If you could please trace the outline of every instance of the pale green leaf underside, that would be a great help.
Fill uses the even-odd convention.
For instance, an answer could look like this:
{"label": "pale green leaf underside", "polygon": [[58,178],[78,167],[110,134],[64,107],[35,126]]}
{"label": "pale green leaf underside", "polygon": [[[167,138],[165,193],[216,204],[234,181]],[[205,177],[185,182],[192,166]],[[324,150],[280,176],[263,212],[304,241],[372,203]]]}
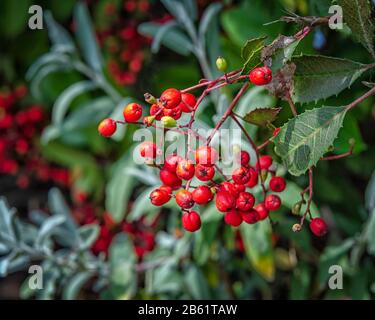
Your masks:
{"label": "pale green leaf underside", "polygon": [[371,19],[371,8],[369,0],[339,0],[338,3],[343,9],[343,15],[344,21],[351,29],[353,34],[372,55],[374,55],[374,34],[375,28],[374,24]]}
{"label": "pale green leaf underside", "polygon": [[321,100],[338,94],[353,83],[366,69],[365,65],[349,60],[330,57],[303,55],[305,56],[293,57],[292,61],[296,66],[296,71],[294,77],[294,89],[292,97],[295,102],[306,103]]}
{"label": "pale green leaf underside", "polygon": [[325,106],[307,111],[292,119],[285,124],[277,135],[272,139],[275,144],[275,152],[282,158],[291,174],[297,176],[303,174],[311,167],[315,165],[333,143],[336,138],[341,127],[346,113],[345,107],[330,107]]}

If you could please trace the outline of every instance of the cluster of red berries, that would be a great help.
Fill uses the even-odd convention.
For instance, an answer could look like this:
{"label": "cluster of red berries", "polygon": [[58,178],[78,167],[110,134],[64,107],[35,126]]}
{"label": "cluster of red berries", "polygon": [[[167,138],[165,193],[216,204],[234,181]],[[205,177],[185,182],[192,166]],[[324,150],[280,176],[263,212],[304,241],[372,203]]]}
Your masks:
{"label": "cluster of red berries", "polygon": [[24,108],[21,107],[21,102],[27,93],[27,88],[21,85],[12,90],[4,89],[0,91],[0,173],[12,175],[16,177],[17,185],[21,188],[27,188],[30,183],[30,179],[34,177],[43,182],[52,181],[66,187],[69,182],[69,172],[65,169],[50,164],[41,158],[40,153],[38,149],[32,140],[42,131],[44,123],[45,115],[42,107],[38,105],[31,105]]}
{"label": "cluster of red berries", "polygon": [[[165,205],[173,196],[178,205],[183,209],[182,224],[185,230],[192,232],[199,230],[201,226],[200,215],[194,210],[190,210],[195,204],[204,205],[214,200],[218,211],[223,213],[225,223],[235,227],[239,226],[243,221],[250,224],[267,219],[270,211],[277,211],[281,205],[281,198],[275,194],[267,195],[264,200],[255,205],[256,201],[254,195],[249,191],[261,182],[259,177],[260,173],[264,177],[269,171],[273,175],[268,183],[269,190],[275,192],[282,192],[287,185],[283,178],[274,175],[274,171],[270,169],[273,159],[269,156],[261,156],[255,166],[249,166],[250,158],[248,151],[241,151],[238,156],[240,167],[232,172],[230,181],[226,181],[219,183],[213,181],[215,173],[215,164],[218,159],[218,155],[214,147],[204,146],[196,150],[195,155],[196,165],[190,160],[184,159],[175,154],[167,156],[164,164],[159,173],[160,179],[163,185],[151,192],[150,198],[152,203],[157,206]],[[185,188],[181,189],[184,180],[190,181],[195,176],[199,181],[211,183],[197,186],[192,192]],[[176,191],[175,196],[172,191]]]}
{"label": "cluster of red berries", "polygon": [[115,235],[123,232],[127,234],[132,242],[134,247],[134,251],[140,261],[144,256],[144,255],[153,250],[155,245],[155,231],[158,220],[158,215],[152,223],[147,223],[143,217],[131,223],[127,222],[115,223],[109,213],[105,212],[100,216],[90,203],[84,203],[73,209],[73,215],[79,224],[83,225],[92,224],[97,224],[100,228],[99,236],[92,246],[91,251],[96,255],[100,253],[104,253],[108,256],[108,251]]}
{"label": "cluster of red berries", "polygon": [[[132,85],[136,82],[145,60],[146,54],[146,48],[148,48],[150,41],[138,33],[137,29],[139,24],[145,20],[149,21],[155,19],[149,14],[153,11],[150,8],[151,4],[149,0],[141,0],[137,1],[131,0],[126,0],[122,2],[109,2],[104,5],[101,21],[96,31],[100,44],[105,50],[108,69],[114,80],[119,85]],[[169,19],[162,19],[162,22]]]}
{"label": "cluster of red berries", "polygon": [[[269,216],[269,212],[278,210],[281,206],[281,199],[276,193],[282,192],[286,187],[286,183],[284,179],[275,175],[275,170],[272,169],[273,159],[270,155],[258,156],[255,166],[250,166],[250,154],[246,151],[241,151],[237,154],[239,167],[232,172],[230,179],[226,178],[224,182],[218,183],[213,180],[217,169],[216,164],[219,158],[216,150],[209,146],[203,146],[195,151],[195,162],[173,153],[167,156],[159,174],[162,185],[151,193],[150,198],[152,203],[157,206],[162,206],[174,197],[176,202],[183,210],[182,223],[185,230],[192,232],[199,230],[201,226],[200,215],[192,209],[195,204],[204,205],[215,199],[216,209],[224,214],[224,220],[226,224],[236,227],[243,222],[251,224],[264,220]],[[123,113],[125,123],[137,123],[152,126],[155,121],[161,121],[166,129],[177,126],[176,120],[180,119],[182,113],[192,113],[197,107],[197,99],[193,94],[173,88],[169,88],[162,93],[159,100],[148,94],[144,95],[147,102],[151,104],[149,115],[142,118],[142,106],[136,103],[131,103],[124,108]],[[257,86],[268,85],[272,80],[272,74],[271,69],[265,66],[253,69],[249,74],[249,81]],[[142,157],[147,159],[147,164],[152,164],[157,155],[161,153],[156,144],[147,140],[140,145],[139,150]],[[103,137],[109,137],[115,133],[118,124],[114,119],[106,118],[99,124],[98,131]],[[310,226],[313,233],[320,236],[326,233],[326,225],[323,219],[313,219]],[[261,183],[263,194],[263,201],[257,201],[250,190]],[[193,177],[208,183],[191,188],[190,183]],[[270,173],[271,177],[266,187],[264,183]],[[276,128],[273,135],[277,135],[280,129]],[[222,57],[218,65],[223,66]]]}

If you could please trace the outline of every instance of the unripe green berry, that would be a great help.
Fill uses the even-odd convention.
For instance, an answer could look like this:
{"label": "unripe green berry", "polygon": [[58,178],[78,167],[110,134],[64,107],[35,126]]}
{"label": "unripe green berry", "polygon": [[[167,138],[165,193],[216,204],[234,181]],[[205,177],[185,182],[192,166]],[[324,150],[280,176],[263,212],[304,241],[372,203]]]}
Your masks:
{"label": "unripe green berry", "polygon": [[222,57],[218,57],[216,61],[216,65],[219,71],[225,72],[227,69],[227,61]]}
{"label": "unripe green berry", "polygon": [[299,215],[301,210],[301,204],[302,206],[301,202],[298,202],[294,204],[292,208],[292,214],[297,215]]}
{"label": "unripe green berry", "polygon": [[144,96],[146,102],[150,104],[155,104],[157,103],[157,99],[152,95],[149,93],[145,93]]}
{"label": "unripe green berry", "polygon": [[161,119],[162,124],[163,122],[164,127],[168,128],[172,128],[176,126],[176,120],[169,116],[163,116]]}

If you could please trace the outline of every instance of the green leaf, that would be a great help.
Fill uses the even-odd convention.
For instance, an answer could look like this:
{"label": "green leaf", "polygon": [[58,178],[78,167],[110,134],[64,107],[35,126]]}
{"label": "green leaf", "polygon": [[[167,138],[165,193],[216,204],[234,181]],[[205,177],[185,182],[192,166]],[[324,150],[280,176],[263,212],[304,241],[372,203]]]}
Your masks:
{"label": "green leaf", "polygon": [[369,211],[373,211],[371,210],[375,209],[375,171],[374,171],[367,186],[365,194],[365,203],[366,209]]}
{"label": "green leaf", "polygon": [[132,157],[132,153],[130,149],[130,152],[118,161],[114,166],[113,172],[111,177],[107,185],[106,192],[106,209],[117,222],[121,221],[125,215],[129,199],[134,186],[135,180],[133,176],[129,175],[126,170],[135,166]]}
{"label": "green leaf", "polygon": [[211,3],[205,10],[200,21],[199,30],[199,38],[202,43],[205,43],[205,37],[210,25],[213,21],[215,17],[217,17],[219,13],[222,8],[222,4],[218,3]]}
{"label": "green leaf", "polygon": [[[193,50],[193,46],[191,42],[185,34],[178,29],[172,28],[173,29],[168,29],[166,33],[163,37],[161,41],[165,46],[174,51],[182,55],[188,56]],[[155,37],[162,25],[152,22],[146,22],[148,23],[143,23],[139,26],[138,30],[142,35],[148,36]]]}
{"label": "green leaf", "polygon": [[150,193],[156,188],[154,187],[150,187],[145,190],[139,195],[137,197],[134,203],[131,211],[127,217],[128,222],[129,221],[134,221],[139,219],[145,214],[151,214],[161,209],[151,204],[150,199]]}
{"label": "green leaf", "polygon": [[338,4],[342,7],[343,11],[343,15],[344,21],[349,27],[352,31],[353,34],[362,45],[375,57],[374,46],[374,35],[375,27],[371,15],[371,6],[369,0],[338,0]]}
{"label": "green leaf", "polygon": [[264,277],[267,281],[273,281],[275,273],[275,263],[273,253],[271,237],[271,227],[269,221],[263,221],[252,225],[247,224],[243,223],[240,227],[240,231],[244,242],[245,250],[246,254],[252,265],[255,270]]}
{"label": "green leaf", "polygon": [[242,68],[242,74],[245,74],[257,66],[261,63],[261,54],[262,50],[264,47],[264,41],[266,38],[265,36],[246,41],[245,45],[242,48],[241,52],[241,56],[244,61],[244,64]]}
{"label": "green leaf", "polygon": [[209,287],[207,283],[207,281],[203,273],[199,268],[194,265],[190,265],[184,273],[185,275],[185,282],[187,289],[191,295],[192,299],[199,300],[206,299],[210,299],[210,294]]}
{"label": "green leaf", "polygon": [[157,31],[153,39],[151,47],[151,52],[156,53],[160,50],[160,47],[164,37],[166,36],[169,30],[171,30],[177,26],[178,26],[177,22],[173,20],[171,21],[166,23],[161,26]]}
{"label": "green leaf", "polygon": [[296,64],[296,69],[294,77],[294,89],[292,97],[295,102],[305,103],[327,98],[333,95],[336,95],[351,85],[366,69],[365,65],[349,60],[323,56],[302,55],[302,56],[292,58],[292,63]]}
{"label": "green leaf", "polygon": [[89,224],[81,227],[78,230],[80,241],[80,250],[85,250],[89,249],[99,236],[99,226],[95,224]]}
{"label": "green leaf", "polygon": [[373,209],[371,213],[370,211],[370,217],[368,223],[366,235],[367,237],[367,249],[368,253],[374,256],[375,254],[375,209]]}
{"label": "green leaf", "polygon": [[62,215],[55,215],[46,219],[43,223],[40,229],[37,237],[35,241],[35,245],[37,248],[41,248],[45,246],[46,242],[56,231],[55,229],[66,221],[66,218]]}
{"label": "green leaf", "polygon": [[290,173],[297,176],[303,174],[311,167],[315,165],[333,143],[336,138],[341,127],[346,113],[346,107],[330,107],[325,106],[309,110],[288,121],[280,130],[280,131],[272,140],[275,144],[275,152],[282,158]]}
{"label": "green leaf", "polygon": [[90,272],[84,271],[86,272],[81,272],[73,275],[67,282],[64,286],[64,288],[62,294],[62,298],[65,300],[72,300],[76,299],[83,285],[92,277],[92,273]]}
{"label": "green leaf", "polygon": [[245,121],[255,125],[262,126],[264,126],[276,120],[277,116],[281,110],[281,108],[258,108],[246,114],[244,118]]}
{"label": "green leaf", "polygon": [[90,67],[98,73],[101,73],[102,69],[102,59],[94,32],[92,24],[88,10],[85,4],[78,2],[75,9],[74,14],[74,18],[77,26],[76,30],[77,38],[85,60]]}
{"label": "green leaf", "polygon": [[61,124],[63,121],[69,107],[72,102],[76,97],[85,92],[96,89],[97,85],[91,81],[87,80],[88,81],[83,81],[73,84],[63,91],[58,98],[55,103],[52,110],[52,122],[55,124]]}
{"label": "green leaf", "polygon": [[75,52],[75,46],[73,41],[67,30],[54,20],[52,13],[49,11],[47,11],[44,16],[47,25],[48,33],[50,39],[53,45],[53,51],[66,52]]}

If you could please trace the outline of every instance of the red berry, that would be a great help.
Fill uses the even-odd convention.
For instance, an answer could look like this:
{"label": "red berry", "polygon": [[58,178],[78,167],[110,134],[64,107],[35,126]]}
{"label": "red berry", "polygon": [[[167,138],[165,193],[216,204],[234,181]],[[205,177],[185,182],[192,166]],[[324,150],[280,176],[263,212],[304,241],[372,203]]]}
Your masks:
{"label": "red berry", "polygon": [[108,118],[101,121],[98,127],[98,131],[101,135],[105,137],[109,137],[113,135],[115,133],[117,126],[116,122],[112,119],[110,118]]}
{"label": "red berry", "polygon": [[234,189],[236,194],[239,195],[240,193],[245,191],[246,190],[246,186],[245,185],[237,184],[233,184]]}
{"label": "red berry", "polygon": [[201,165],[202,164],[197,164],[195,168],[195,175],[199,180],[204,181],[209,181],[213,178],[215,174],[215,171],[214,167],[210,167]]}
{"label": "red berry", "polygon": [[249,171],[250,180],[246,183],[246,187],[251,188],[252,188],[258,184],[258,174],[256,170],[252,167],[250,167],[248,171]]}
{"label": "red berry", "polygon": [[256,210],[259,216],[259,220],[264,220],[268,217],[269,213],[269,212],[263,203],[259,203],[254,209]]}
{"label": "red berry", "polygon": [[255,85],[260,86],[265,85],[271,82],[272,78],[272,72],[270,68],[265,66],[263,67],[259,67],[254,69],[250,72],[249,77],[250,81]]}
{"label": "red berry", "polygon": [[259,221],[260,219],[258,212],[254,209],[251,209],[251,210],[244,212],[240,211],[243,221],[244,221],[249,224],[253,224]]}
{"label": "red berry", "polygon": [[146,141],[142,143],[139,148],[140,154],[143,158],[155,158],[157,154],[157,147],[155,143],[148,141]]}
{"label": "red berry", "polygon": [[227,212],[224,217],[224,220],[226,224],[236,227],[240,225],[241,224],[243,219],[242,218],[241,214],[236,210],[232,210],[228,212]]}
{"label": "red berry", "polygon": [[181,179],[178,178],[176,174],[164,169],[161,169],[159,175],[160,179],[164,185],[169,186],[173,189],[177,189],[181,186],[182,182]]}
{"label": "red berry", "polygon": [[257,162],[257,168],[261,170],[268,170],[270,166],[271,166],[273,161],[272,157],[268,155],[264,155],[259,158],[259,162]]}
{"label": "red berry", "polygon": [[183,189],[179,191],[178,191],[175,196],[176,202],[180,207],[184,209],[188,209],[192,207],[194,204],[192,193],[187,190]]}
{"label": "red berry", "polygon": [[218,159],[218,155],[216,150],[214,148],[207,146],[203,146],[198,149],[197,149],[195,153],[195,157],[196,163],[197,163],[208,166],[214,165]]}
{"label": "red berry", "polygon": [[232,178],[235,184],[245,184],[250,180],[250,176],[249,171],[248,169],[244,167],[239,167],[241,168],[235,169],[232,173]]}
{"label": "red berry", "polygon": [[238,189],[235,185],[229,182],[223,182],[219,185],[219,189],[220,193],[222,191],[227,192],[236,197],[238,196],[240,191]]}
{"label": "red berry", "polygon": [[182,224],[185,230],[190,232],[194,232],[200,229],[201,225],[201,221],[200,217],[198,213],[194,211],[189,211],[191,212],[185,212],[182,217]]}
{"label": "red berry", "polygon": [[182,112],[189,113],[194,109],[196,103],[196,99],[194,95],[190,93],[182,93],[181,96],[181,102],[179,105],[180,109],[181,107]]}
{"label": "red berry", "polygon": [[159,122],[164,114],[163,113],[163,108],[156,104],[153,104],[150,108],[150,114],[151,116],[155,116],[156,121],[157,119]]}
{"label": "red berry", "polygon": [[235,199],[233,195],[228,192],[224,191],[221,191],[217,193],[216,198],[216,205],[217,209],[221,212],[226,212],[234,208],[235,206]]}
{"label": "red berry", "polygon": [[163,92],[160,97],[160,101],[162,106],[168,109],[172,109],[176,107],[180,104],[181,100],[181,92],[178,90],[173,88],[169,88],[171,89],[168,89]]}
{"label": "red berry", "polygon": [[286,187],[286,183],[284,178],[276,176],[275,176],[271,178],[269,183],[269,187],[272,191],[276,192],[280,192],[284,191]]}
{"label": "red berry", "polygon": [[171,195],[172,193],[172,188],[169,186],[163,186],[165,185],[161,186],[157,189],[167,192],[168,195]]}
{"label": "red berry", "polygon": [[279,209],[281,205],[281,200],[279,196],[273,194],[266,196],[264,204],[267,210],[268,209],[270,211],[274,211]]}
{"label": "red berry", "polygon": [[178,164],[176,169],[176,173],[178,177],[185,180],[189,180],[193,177],[195,172],[195,168],[193,162],[190,160],[182,159]]}
{"label": "red berry", "polygon": [[248,211],[253,208],[253,207],[255,203],[255,199],[253,195],[251,193],[247,192],[241,192],[238,197],[236,201],[236,206],[239,210],[244,211]]}
{"label": "red berry", "polygon": [[166,157],[165,162],[163,168],[171,172],[175,173],[177,168],[178,162],[180,162],[182,159],[183,158],[175,154],[171,154]]}
{"label": "red berry", "polygon": [[200,205],[205,204],[212,200],[213,196],[213,195],[210,188],[209,187],[205,185],[200,185],[202,186],[198,186],[192,193],[193,199],[195,203],[200,204]]}
{"label": "red berry", "polygon": [[171,198],[171,195],[169,194],[164,190],[160,189],[155,189],[157,190],[152,191],[150,195],[150,199],[152,204],[156,206],[161,206],[168,202]]}
{"label": "red berry", "polygon": [[315,235],[319,237],[324,236],[328,231],[328,227],[325,221],[321,218],[313,218],[310,223],[310,229],[314,235]]}
{"label": "red berry", "polygon": [[248,152],[243,150],[244,151],[241,151],[239,156],[240,158],[240,162],[242,166],[247,166],[249,164],[250,160],[250,156]]}
{"label": "red berry", "polygon": [[141,118],[142,114],[142,106],[137,103],[130,103],[124,108],[123,113],[123,114],[125,121],[131,123],[136,122]]}
{"label": "red berry", "polygon": [[182,111],[180,107],[178,105],[178,107],[171,109],[163,109],[163,115],[165,116],[169,116],[176,120],[180,119],[182,114]]}

